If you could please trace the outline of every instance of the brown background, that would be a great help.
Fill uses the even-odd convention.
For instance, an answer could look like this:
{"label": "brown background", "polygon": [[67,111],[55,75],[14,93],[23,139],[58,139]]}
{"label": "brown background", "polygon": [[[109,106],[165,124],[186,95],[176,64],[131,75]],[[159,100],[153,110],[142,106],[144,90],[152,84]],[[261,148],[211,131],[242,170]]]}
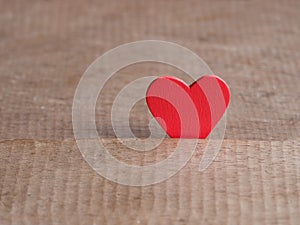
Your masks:
{"label": "brown background", "polygon": [[[300,26],[299,1],[258,1],[113,1],[79,0],[55,1],[47,0],[10,1],[0,0],[0,152],[0,224],[201,224],[299,224],[300,218],[300,77]],[[71,110],[74,92],[81,76],[91,62],[106,51],[121,44],[142,39],[157,39],[175,42],[189,48],[201,56],[216,74],[220,75],[231,87],[232,97],[227,116],[227,129],[221,152],[211,166],[202,174],[197,171],[201,153],[197,153],[183,170],[170,179],[160,184],[144,187],[127,187],[110,182],[96,174],[83,159],[75,143],[72,131]],[[146,63],[127,68],[118,72],[106,86],[102,94],[105,104],[97,107],[97,127],[100,134],[107,138],[112,152],[117,155],[127,150],[116,142],[108,117],[113,98],[124,85],[142,75],[152,75],[169,74],[178,76],[189,82],[185,74],[165,66]],[[146,126],[149,118],[144,102],[140,102],[133,110],[131,121],[132,129],[137,136],[146,137],[149,133]],[[151,159],[157,158],[169,152],[176,141],[167,139],[165,151],[156,151]],[[130,163],[139,164],[148,157],[127,158]]]}

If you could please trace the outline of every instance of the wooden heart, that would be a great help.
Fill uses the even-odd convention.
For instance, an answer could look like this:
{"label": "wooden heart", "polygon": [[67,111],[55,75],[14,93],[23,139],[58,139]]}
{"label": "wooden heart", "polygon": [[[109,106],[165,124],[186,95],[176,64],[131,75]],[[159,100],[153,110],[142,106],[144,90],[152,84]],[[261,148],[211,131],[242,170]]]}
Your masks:
{"label": "wooden heart", "polygon": [[226,111],[230,100],[230,93],[228,85],[220,78],[215,75],[205,75],[193,83],[189,86],[183,81],[175,77],[167,76],[160,77],[152,82],[148,88],[146,96],[146,100],[148,107],[152,114],[170,137],[173,138],[206,138],[211,132]]}

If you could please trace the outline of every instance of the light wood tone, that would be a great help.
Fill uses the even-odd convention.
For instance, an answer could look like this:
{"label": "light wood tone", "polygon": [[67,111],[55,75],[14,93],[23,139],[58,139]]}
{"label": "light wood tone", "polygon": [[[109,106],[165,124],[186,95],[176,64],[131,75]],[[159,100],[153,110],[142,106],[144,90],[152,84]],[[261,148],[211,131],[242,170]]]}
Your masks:
{"label": "light wood tone", "polygon": [[[0,208],[0,224],[140,224],[299,224],[300,206],[300,83],[299,1],[256,0],[252,1],[137,1],[97,1],[93,0],[13,1],[0,0]],[[208,169],[203,174],[197,171],[201,153],[195,156],[181,172],[163,183],[146,187],[127,187],[110,182],[95,173],[82,158],[73,140],[71,113],[72,102],[77,83],[85,70],[92,61],[106,51],[121,44],[142,39],[158,39],[176,42],[193,50],[207,62],[215,73],[222,77],[231,87],[232,97],[228,113],[226,134],[221,151]],[[100,134],[111,141],[115,141],[109,120],[112,101],[120,89],[126,84],[143,75],[160,75],[171,74],[190,82],[188,77],[176,69],[165,66],[146,63],[123,69],[107,84],[101,96],[105,103],[97,105],[97,126]],[[148,135],[147,123],[149,118],[145,105],[141,101],[132,111],[131,126],[137,136],[144,137]],[[147,159],[158,158],[168,153],[170,148],[151,154]],[[125,149],[120,145],[110,147],[114,154],[124,154]],[[129,158],[130,163],[141,164],[144,157]],[[173,146],[175,140],[166,139],[168,145]]]}

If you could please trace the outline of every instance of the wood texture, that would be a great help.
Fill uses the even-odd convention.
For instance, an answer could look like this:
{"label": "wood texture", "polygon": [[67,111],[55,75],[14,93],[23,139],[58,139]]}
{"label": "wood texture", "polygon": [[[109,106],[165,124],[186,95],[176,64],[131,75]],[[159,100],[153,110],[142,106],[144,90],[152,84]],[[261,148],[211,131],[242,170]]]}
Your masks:
{"label": "wood texture", "polygon": [[[283,2],[275,0],[254,1],[112,1],[78,0],[54,1],[18,0],[10,1],[0,0],[0,194],[0,224],[175,224],[299,224],[300,206],[300,83],[299,1],[291,0]],[[214,73],[223,78],[231,88],[231,101],[227,117],[227,129],[222,148],[216,159],[204,173],[197,171],[201,152],[196,154],[182,171],[170,179],[160,184],[144,187],[127,187],[110,182],[95,173],[82,158],[73,138],[71,115],[72,101],[77,84],[84,71],[95,58],[117,45],[143,39],[157,39],[171,41],[184,45],[199,54],[210,66]],[[103,103],[96,106],[98,133],[104,136],[113,154],[134,165],[163,158],[175,144],[174,140],[166,139],[166,150],[147,156],[125,157],[126,149],[115,140],[110,121],[110,111],[113,100],[122,87],[137,78],[146,75],[161,75],[172,74],[190,83],[190,79],[182,72],[167,66],[148,63],[143,63],[123,69],[115,74],[100,94]],[[150,117],[142,100],[132,110],[130,123],[133,131],[138,137],[146,137],[150,134],[147,125]]]}

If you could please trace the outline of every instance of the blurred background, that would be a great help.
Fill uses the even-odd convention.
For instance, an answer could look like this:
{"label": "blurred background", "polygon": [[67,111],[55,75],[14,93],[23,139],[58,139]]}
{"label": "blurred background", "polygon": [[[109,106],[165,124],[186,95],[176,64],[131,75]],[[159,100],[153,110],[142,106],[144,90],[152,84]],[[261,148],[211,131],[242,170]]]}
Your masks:
{"label": "blurred background", "polygon": [[[245,139],[286,139],[299,134],[299,48],[299,24],[298,1],[289,1],[285,4],[274,1],[117,1],[76,1],[1,1],[1,46],[1,105],[1,126],[4,130],[0,134],[2,138],[31,138],[35,137],[61,139],[72,137],[70,109],[76,86],[85,70],[96,58],[112,48],[128,42],[147,39],[155,39],[175,42],[191,49],[206,61],[214,73],[222,77],[231,87],[232,94],[231,109],[228,113],[228,126],[226,137]],[[107,88],[113,92],[118,93],[112,86],[121,87],[137,76],[146,74],[153,75],[176,74],[175,69],[159,65],[147,64],[132,66],[119,72],[128,73],[128,80],[116,82],[118,75]],[[253,132],[254,127],[261,132]],[[102,94],[113,95],[106,92]]]}

